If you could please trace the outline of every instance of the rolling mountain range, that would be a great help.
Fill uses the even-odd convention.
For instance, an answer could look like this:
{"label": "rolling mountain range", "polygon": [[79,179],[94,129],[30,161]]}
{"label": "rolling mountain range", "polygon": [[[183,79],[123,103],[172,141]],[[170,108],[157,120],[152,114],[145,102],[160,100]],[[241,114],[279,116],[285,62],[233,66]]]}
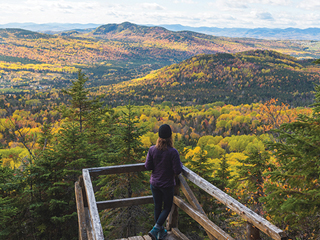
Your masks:
{"label": "rolling mountain range", "polygon": [[233,37],[242,38],[269,39],[267,40],[313,40],[320,41],[320,28],[306,28],[308,29],[290,28],[283,29],[277,28],[228,28],[206,27],[192,27],[180,25],[160,25],[167,29],[173,31],[192,31],[205,34],[217,36]]}
{"label": "rolling mountain range", "polygon": [[[235,104],[262,101],[279,96],[283,101],[298,105],[304,105],[310,102],[310,95],[313,88],[312,82],[318,83],[318,69],[308,59],[320,58],[320,42],[314,41],[291,41],[260,40],[256,39],[219,37],[188,31],[173,32],[161,27],[153,27],[141,26],[127,22],[120,24],[109,24],[100,26],[91,31],[67,31],[52,35],[21,29],[0,29],[0,89],[4,93],[20,93],[65,88],[76,75],[77,69],[83,69],[89,79],[89,84],[93,91],[109,91],[112,104],[124,104],[126,100],[131,99],[140,104],[169,99],[179,103],[199,103],[215,101],[223,101]],[[161,92],[162,88],[173,94],[168,95]],[[259,63],[250,61],[256,58]],[[140,80],[147,75],[145,82]],[[162,69],[156,72],[149,73],[158,69]],[[215,94],[209,89],[215,89]],[[292,61],[292,65],[285,64]],[[280,67],[281,63],[286,66]],[[178,95],[174,98],[169,96]],[[261,56],[257,57],[256,52]]]}
{"label": "rolling mountain range", "polygon": [[[171,31],[191,31],[216,36],[232,37],[243,38],[250,38],[276,40],[313,40],[320,41],[320,28],[306,28],[308,29],[290,28],[283,29],[277,28],[230,28],[208,27],[195,27],[185,26],[178,24],[169,24],[165,25],[158,25]],[[0,28],[18,28],[45,33],[54,34],[59,33],[65,31],[72,31],[87,32],[92,31],[98,27],[102,24],[96,24],[90,23],[86,24],[68,23],[48,23],[44,24],[28,23],[9,23],[7,24],[0,24]],[[153,25],[146,25],[149,26],[155,26]]]}
{"label": "rolling mountain range", "polygon": [[[162,49],[160,50],[169,49],[175,51],[174,55],[183,54],[185,58],[196,54],[205,53],[227,52],[232,53],[242,51],[257,49],[263,49],[274,50],[300,58],[316,58],[320,57],[320,43],[316,41],[296,41],[286,40],[288,41],[263,40],[247,38],[238,38],[218,37],[190,31],[182,31],[174,32],[162,27],[150,27],[137,25],[127,22],[120,24],[109,24],[100,26],[90,33],[84,34],[80,32],[73,32],[68,36],[79,37],[91,37],[99,39],[118,41],[129,44],[132,43],[132,47],[138,47],[138,51],[147,49],[147,50]],[[163,54],[160,56],[166,58],[167,54]],[[182,59],[177,56],[179,60]]]}
{"label": "rolling mountain range", "polygon": [[76,30],[83,31],[86,29],[90,29],[90,31],[91,31],[100,26],[102,24],[94,24],[90,23],[86,24],[70,23],[54,23],[38,24],[30,22],[26,22],[28,23],[14,23],[0,24],[0,28],[18,28],[27,30],[32,31],[46,33],[54,34],[57,33],[64,31]]}
{"label": "rolling mountain range", "polygon": [[313,101],[313,96],[314,84],[320,84],[320,67],[315,65],[309,60],[299,60],[293,57],[273,51],[263,50],[250,51],[232,54],[222,53],[197,55],[180,63],[169,66],[153,72],[145,77],[113,85],[106,87],[108,102],[114,105],[123,104],[130,101],[139,105],[144,104],[160,103],[164,101],[169,101],[175,104],[184,105],[204,104],[219,101],[235,105],[257,102],[264,102],[273,98],[277,99],[281,102],[287,103],[293,106],[308,106]]}

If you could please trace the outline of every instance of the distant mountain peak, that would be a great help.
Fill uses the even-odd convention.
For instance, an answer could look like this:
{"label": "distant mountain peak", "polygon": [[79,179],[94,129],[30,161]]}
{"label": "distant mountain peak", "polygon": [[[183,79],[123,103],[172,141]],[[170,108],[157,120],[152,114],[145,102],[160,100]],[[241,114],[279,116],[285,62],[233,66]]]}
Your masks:
{"label": "distant mountain peak", "polygon": [[0,36],[4,36],[11,35],[17,38],[35,39],[40,38],[49,38],[50,36],[46,34],[42,33],[35,32],[28,30],[17,28],[7,28],[1,29],[0,27]]}
{"label": "distant mountain peak", "polygon": [[66,31],[68,36],[70,30],[75,30],[88,29],[85,31],[79,31],[80,33],[94,31],[90,33],[97,36],[109,33],[120,33],[124,35],[130,35],[132,32],[138,35],[147,34],[154,34],[155,32],[176,31],[190,31],[219,37],[246,38],[264,39],[275,40],[311,40],[320,41],[320,28],[310,28],[302,29],[289,27],[285,29],[277,28],[227,28],[209,27],[205,26],[199,27],[184,26],[180,24],[156,25],[144,24],[146,25],[139,25],[129,22],[125,22],[118,24],[103,24],[105,25],[89,23],[88,24],[70,23],[54,23],[38,24],[28,22],[30,23],[16,23],[0,24],[0,28],[20,28],[38,32],[42,32],[52,34],[61,33],[62,31]]}
{"label": "distant mountain peak", "polygon": [[143,34],[145,34],[157,32],[171,32],[163,27],[153,26],[154,27],[138,25],[133,23],[128,22],[124,22],[120,24],[109,24],[103,25],[95,29],[92,33],[94,35],[103,35],[111,33],[114,34],[116,33],[129,34],[133,33],[138,35]]}
{"label": "distant mountain peak", "polygon": [[187,30],[195,32],[207,34],[217,36],[247,38],[278,40],[320,40],[320,28],[305,28],[307,29],[292,28],[292,27],[284,29],[278,28],[228,28],[206,27],[195,27],[185,26],[178,24],[170,24],[166,25],[160,25],[167,29],[173,31],[180,31]]}

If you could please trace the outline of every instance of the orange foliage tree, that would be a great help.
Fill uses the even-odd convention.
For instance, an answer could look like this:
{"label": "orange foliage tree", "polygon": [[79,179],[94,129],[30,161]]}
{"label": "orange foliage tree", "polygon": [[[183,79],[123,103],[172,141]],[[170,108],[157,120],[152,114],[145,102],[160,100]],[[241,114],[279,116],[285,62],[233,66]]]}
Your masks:
{"label": "orange foliage tree", "polygon": [[[260,122],[261,126],[260,130],[264,133],[268,132],[272,129],[277,129],[284,123],[290,123],[295,121],[301,112],[297,109],[296,108],[292,109],[289,104],[282,103],[279,105],[277,105],[278,100],[272,98],[272,99],[268,101],[262,105],[258,109],[258,113],[256,116],[257,120]],[[304,109],[304,114],[310,114],[312,110],[308,109]]]}

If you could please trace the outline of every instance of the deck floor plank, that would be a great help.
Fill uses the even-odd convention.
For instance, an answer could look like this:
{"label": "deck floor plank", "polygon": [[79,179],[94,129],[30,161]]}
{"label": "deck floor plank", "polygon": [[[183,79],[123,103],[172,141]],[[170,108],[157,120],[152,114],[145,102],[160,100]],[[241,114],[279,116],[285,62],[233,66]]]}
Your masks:
{"label": "deck floor plank", "polygon": [[136,236],[132,237],[129,237],[128,240],[143,240],[145,239],[141,236]]}
{"label": "deck floor plank", "polygon": [[[144,237],[140,236],[136,236],[127,238],[115,239],[118,240],[151,240],[151,237],[147,235],[142,236]],[[167,235],[163,240],[182,240],[170,231]]]}
{"label": "deck floor plank", "polygon": [[182,240],[175,235],[176,234],[172,234],[174,233],[170,231],[169,233],[168,231],[168,235],[163,239],[166,240]]}

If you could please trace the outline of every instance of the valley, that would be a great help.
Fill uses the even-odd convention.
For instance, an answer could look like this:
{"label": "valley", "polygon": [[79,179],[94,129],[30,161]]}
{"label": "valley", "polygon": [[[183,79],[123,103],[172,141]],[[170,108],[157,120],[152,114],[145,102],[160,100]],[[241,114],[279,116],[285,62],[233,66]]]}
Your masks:
{"label": "valley", "polygon": [[[152,71],[174,64],[178,64],[199,54],[236,53],[260,49],[276,51],[300,59],[311,59],[320,57],[320,43],[316,41],[277,40],[262,40],[246,38],[234,38],[218,37],[187,31],[173,32],[161,27],[145,27],[126,22],[121,24],[113,24],[103,25],[90,32],[74,31],[68,31],[53,35],[39,33],[21,29],[0,29],[0,92],[14,94],[19,93],[23,94],[46,90],[56,91],[70,84],[70,80],[75,79],[78,68],[86,72],[93,92],[101,87],[119,83],[123,84],[127,81],[144,77]],[[228,93],[227,97],[232,98]],[[205,101],[215,100],[214,98]]]}
{"label": "valley", "polygon": [[[319,59],[320,55],[320,42],[305,40],[261,40],[249,38],[232,38],[212,36],[188,31],[173,32],[161,27],[145,27],[126,22],[121,24],[109,24],[85,31],[65,31],[58,34],[46,34],[20,29],[0,29],[0,239],[78,239],[77,214],[74,185],[85,168],[141,163],[145,161],[149,147],[156,144],[159,128],[163,123],[171,126],[174,145],[183,164],[197,174],[286,232],[291,239],[316,240],[320,237],[318,221],[320,203],[319,199],[320,73]],[[152,205],[145,205],[144,209],[133,207],[101,210],[99,214],[105,239],[118,239],[121,232],[125,238],[149,232],[153,215]],[[151,172],[140,172],[92,177],[97,201],[101,201],[151,195],[149,180]],[[198,190],[194,193],[210,219],[235,239],[242,239],[248,225],[217,200]],[[186,216],[180,214],[179,229],[191,240],[208,240],[206,232]],[[263,234],[262,239],[271,239]]]}

